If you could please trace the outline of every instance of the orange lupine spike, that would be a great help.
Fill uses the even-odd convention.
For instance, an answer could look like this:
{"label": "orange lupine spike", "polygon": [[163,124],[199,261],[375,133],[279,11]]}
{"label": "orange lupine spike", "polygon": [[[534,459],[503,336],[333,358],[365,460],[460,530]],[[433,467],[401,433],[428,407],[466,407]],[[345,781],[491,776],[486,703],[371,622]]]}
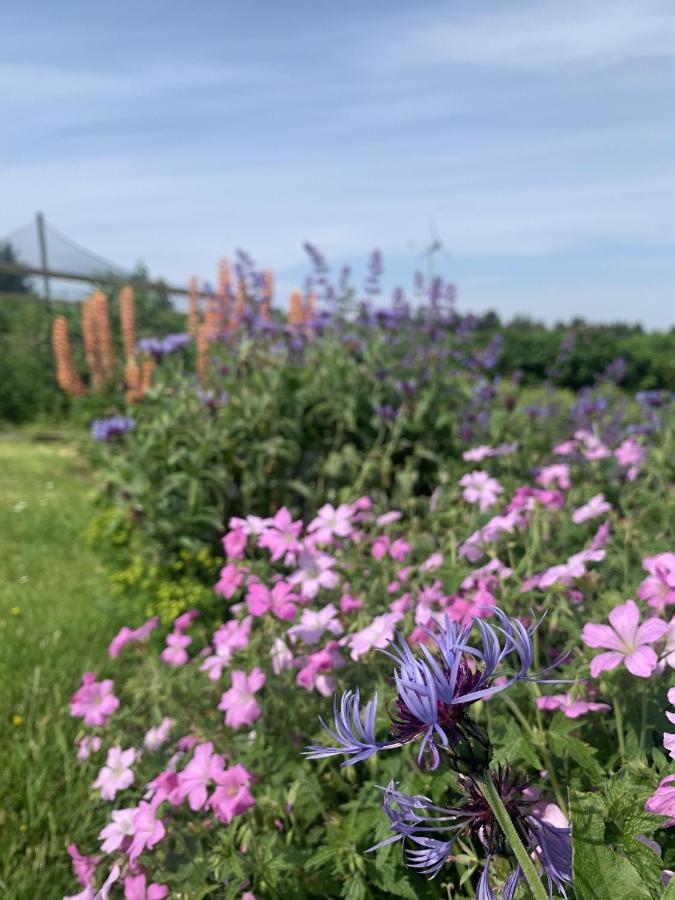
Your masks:
{"label": "orange lupine spike", "polygon": [[123,346],[126,358],[134,357],[136,352],[135,311],[134,295],[133,288],[129,286],[125,286],[120,293],[120,327]]}
{"label": "orange lupine spike", "polygon": [[94,391],[101,390],[104,378],[99,356],[92,297],[84,299],[81,304],[81,319],[85,356],[90,377],[90,385]]}
{"label": "orange lupine spike", "polygon": [[80,396],[86,393],[86,389],[79,376],[74,364],[70,345],[66,318],[60,315],[53,321],[51,334],[52,340],[52,346],[57,368],[57,383],[63,391],[73,396]]}

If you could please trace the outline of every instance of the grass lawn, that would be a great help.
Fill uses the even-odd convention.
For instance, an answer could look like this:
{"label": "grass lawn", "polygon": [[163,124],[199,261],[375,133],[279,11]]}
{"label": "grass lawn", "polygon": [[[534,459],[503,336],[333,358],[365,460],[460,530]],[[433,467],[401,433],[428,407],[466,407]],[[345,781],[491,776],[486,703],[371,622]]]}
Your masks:
{"label": "grass lawn", "polygon": [[103,568],[82,535],[92,514],[91,484],[85,466],[69,443],[36,444],[26,438],[0,435],[0,684],[0,750],[3,756],[0,771],[0,896],[15,899],[56,898],[78,892],[65,847],[70,841],[90,843],[92,832],[88,824],[92,770],[82,771],[77,761],[74,743],[79,724],[69,716],[68,699],[86,669],[98,670],[107,643],[118,625]]}

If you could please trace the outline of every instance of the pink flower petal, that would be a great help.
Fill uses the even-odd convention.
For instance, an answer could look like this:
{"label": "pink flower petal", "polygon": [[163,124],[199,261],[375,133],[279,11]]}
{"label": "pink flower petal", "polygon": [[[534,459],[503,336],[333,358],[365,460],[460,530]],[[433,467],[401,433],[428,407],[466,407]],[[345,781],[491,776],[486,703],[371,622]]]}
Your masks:
{"label": "pink flower petal", "polygon": [[625,603],[616,607],[610,612],[608,616],[610,623],[622,640],[627,644],[634,644],[639,622],[639,611],[637,606],[633,600],[627,600]]}
{"label": "pink flower petal", "polygon": [[631,674],[645,678],[649,678],[656,668],[658,663],[658,659],[654,650],[651,647],[643,646],[625,657],[625,663],[626,667]]}
{"label": "pink flower petal", "polygon": [[598,677],[601,672],[611,670],[615,668],[621,663],[624,658],[624,654],[617,652],[607,652],[599,655],[592,660],[590,666],[590,672],[593,677]]}
{"label": "pink flower petal", "polygon": [[638,645],[648,643],[652,643],[660,639],[668,629],[668,624],[660,618],[649,618],[639,626],[637,633],[637,641]]}
{"label": "pink flower petal", "polygon": [[581,637],[583,642],[588,646],[594,648],[604,648],[612,650],[620,650],[623,645],[621,640],[614,630],[610,626],[606,625],[589,623],[584,626]]}

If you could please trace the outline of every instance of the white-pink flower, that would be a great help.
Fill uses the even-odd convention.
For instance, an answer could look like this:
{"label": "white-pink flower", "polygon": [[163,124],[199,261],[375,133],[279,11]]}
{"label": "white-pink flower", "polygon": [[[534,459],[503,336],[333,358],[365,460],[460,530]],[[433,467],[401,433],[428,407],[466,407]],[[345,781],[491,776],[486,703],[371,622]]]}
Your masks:
{"label": "white-pink flower", "polygon": [[142,800],[134,814],[133,821],[134,834],[129,850],[129,858],[132,864],[145,849],[152,849],[165,835],[165,827],[161,820],[157,818],[157,803],[153,801],[149,803]]}
{"label": "white-pink flower", "polygon": [[172,718],[164,717],[159,725],[148,730],[144,737],[144,746],[153,751],[159,750],[168,738],[169,733],[174,723]]}
{"label": "white-pink flower", "polygon": [[79,762],[82,762],[90,757],[92,753],[98,752],[102,745],[102,739],[98,736],[85,736],[78,742],[78,749],[77,758]]}
{"label": "white-pink flower", "polygon": [[334,537],[348,537],[353,532],[352,518],[354,511],[351,505],[342,504],[335,508],[330,503],[326,503],[319,510],[315,518],[309,523],[307,531],[314,534],[316,541],[321,544],[330,543]]}
{"label": "white-pink flower", "polygon": [[218,709],[226,712],[225,719],[225,724],[232,728],[236,728],[243,724],[251,725],[259,718],[260,708],[255,698],[254,694],[264,686],[267,677],[259,667],[255,667],[250,674],[240,670],[232,672],[232,687],[223,693]]}
{"label": "white-pink flower", "polygon": [[292,642],[300,640],[307,644],[316,644],[327,630],[336,636],[342,633],[343,627],[338,618],[338,612],[334,604],[328,604],[318,611],[307,609],[303,610],[299,623],[289,628],[287,633]]}
{"label": "white-pink flower", "polygon": [[208,656],[199,667],[200,671],[207,672],[210,680],[218,680],[221,676],[223,668],[228,667],[236,651],[248,647],[252,618],[250,614],[241,621],[231,620],[218,628],[213,637],[213,642],[215,646],[215,654]]}
{"label": "white-pink flower", "polygon": [[102,799],[113,800],[117,792],[130,786],[134,781],[134,774],[131,768],[136,758],[136,751],[133,747],[123,751],[120,746],[114,746],[108,750],[105,766],[101,768],[93,787],[100,790]]}
{"label": "white-pink flower", "polygon": [[303,597],[313,599],[318,593],[321,588],[332,589],[339,583],[339,576],[333,569],[336,561],[333,557],[322,553],[313,553],[305,549],[300,553],[298,561],[300,568],[290,576],[290,583],[299,584]]}
{"label": "white-pink flower", "polygon": [[458,484],[463,487],[463,497],[469,503],[478,503],[480,512],[487,510],[496,503],[498,495],[503,492],[503,488],[497,480],[491,477],[487,472],[479,470],[463,475]]}
{"label": "white-pink flower", "polygon": [[569,489],[571,485],[570,478],[570,468],[568,464],[563,463],[549,465],[542,468],[536,479],[537,483],[544,487],[548,487],[552,485],[557,485],[561,490],[565,490]]}
{"label": "white-pink flower", "polygon": [[[675,734],[666,732],[663,736],[663,745],[666,750],[668,750],[670,758],[675,760]],[[669,689],[667,696],[670,704],[675,706],[675,687]],[[666,711],[665,715],[671,723],[675,723],[675,713],[670,711]]]}
{"label": "white-pink flower", "polygon": [[195,811],[203,807],[207,798],[207,787],[222,771],[224,767],[224,760],[222,756],[213,753],[213,742],[206,742],[196,747],[191,759],[183,770],[178,773],[178,785],[180,793],[183,798],[187,797],[190,808]]}
{"label": "white-pink flower", "polygon": [[343,643],[347,644],[350,648],[350,655],[352,659],[356,660],[373,648],[380,649],[385,647],[393,638],[396,624],[403,618],[403,614],[390,612],[375,617],[371,623],[363,629],[343,639]]}
{"label": "white-pink flower", "polygon": [[135,832],[133,821],[134,816],[137,811],[137,807],[124,808],[126,809],[113,810],[111,814],[111,822],[100,831],[99,838],[101,842],[101,849],[106,853],[113,853],[127,845]]}
{"label": "white-pink flower", "polygon": [[623,604],[616,607],[609,613],[609,625],[588,623],[584,626],[581,637],[586,645],[593,648],[603,648],[609,651],[594,657],[591,662],[590,670],[593,677],[598,677],[601,672],[612,670],[624,661],[628,671],[637,676],[645,678],[650,677],[657,667],[658,658],[653,648],[648,645],[658,641],[669,628],[662,619],[651,618],[639,625],[639,609],[632,599]]}
{"label": "white-pink flower", "polygon": [[585,504],[574,511],[572,515],[572,520],[575,524],[579,524],[602,515],[611,511],[612,507],[604,498],[604,494],[600,493],[595,495]]}

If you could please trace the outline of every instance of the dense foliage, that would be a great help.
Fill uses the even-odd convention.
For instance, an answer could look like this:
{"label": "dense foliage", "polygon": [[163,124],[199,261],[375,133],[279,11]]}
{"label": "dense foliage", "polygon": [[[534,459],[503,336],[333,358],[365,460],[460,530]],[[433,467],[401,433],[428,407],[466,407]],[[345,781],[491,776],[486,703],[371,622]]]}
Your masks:
{"label": "dense foliage", "polygon": [[[55,315],[65,315],[77,352],[76,360],[82,373],[86,370],[81,349],[81,323],[79,303],[54,301],[48,306],[43,299],[25,293],[0,295],[0,384],[0,422],[21,423],[37,420],[47,420],[58,424],[66,415],[76,420],[91,417],[92,412],[106,409],[114,399],[108,396],[73,404],[72,399],[60,391],[56,383],[56,371],[50,339],[51,324]],[[168,299],[136,292],[137,325],[140,336],[175,331],[182,325],[183,317],[174,311]],[[117,292],[111,292],[110,301],[115,335],[119,334]]]}
{"label": "dense foliage", "polygon": [[[535,852],[534,870],[551,877],[554,895],[585,899],[662,897],[675,854],[667,818],[675,814],[669,780],[674,752],[665,713],[673,680],[675,557],[672,553],[673,420],[668,397],[658,394],[629,405],[609,389],[589,399],[549,394],[550,412],[532,424],[516,386],[501,386],[489,411],[500,422],[499,441],[454,443],[427,478],[431,493],[400,493],[399,510],[391,510],[382,491],[353,491],[347,502],[322,505],[316,484],[311,496],[318,505],[302,519],[276,506],[228,520],[213,590],[166,629],[137,609],[93,674],[86,674],[70,705],[82,725],[78,738],[83,778],[92,782],[91,841],[70,851],[82,885],[109,881],[111,896],[142,897],[374,897],[501,896],[504,888],[528,896],[512,841],[476,791],[485,783],[487,763],[513,823],[525,823],[519,840],[558,841],[554,853]],[[435,701],[420,720],[429,684],[446,685],[448,654],[455,654],[462,676],[453,689],[458,707]],[[307,745],[334,749],[349,766],[303,758]],[[331,712],[331,695],[351,689],[361,693],[361,709],[350,694]],[[190,539],[183,548],[184,562],[196,566],[199,543]],[[403,634],[411,650],[393,650],[396,629]],[[501,390],[515,393],[515,404],[505,413]],[[485,672],[478,698],[470,696],[477,672]],[[364,705],[377,691],[381,702],[368,716]],[[504,652],[498,661],[486,649],[494,639]],[[117,452],[134,454],[129,431]],[[372,853],[363,852],[390,836],[395,842]],[[317,724],[320,715],[332,729],[337,732],[327,736]],[[182,411],[186,396],[178,389],[172,399]],[[168,416],[168,405],[158,405],[154,417]],[[414,868],[437,875],[428,882]]]}

